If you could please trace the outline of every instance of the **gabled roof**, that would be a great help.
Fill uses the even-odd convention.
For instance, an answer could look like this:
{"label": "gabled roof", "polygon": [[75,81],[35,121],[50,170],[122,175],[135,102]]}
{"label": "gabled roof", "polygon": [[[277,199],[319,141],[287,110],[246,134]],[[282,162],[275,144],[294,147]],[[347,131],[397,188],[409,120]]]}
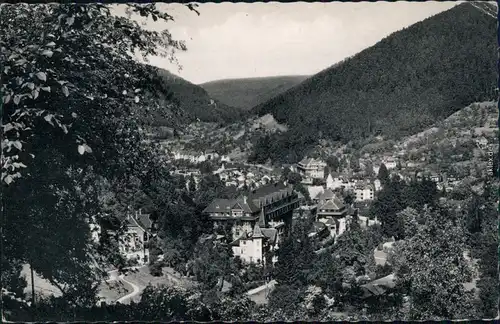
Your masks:
{"label": "gabled roof", "polygon": [[307,165],[313,161],[314,161],[314,159],[306,157],[304,157],[299,163],[299,164],[306,165]]}
{"label": "gabled roof", "polygon": [[335,198],[336,196],[334,192],[330,189],[326,189],[319,197],[320,200],[331,200]]}
{"label": "gabled roof", "polygon": [[125,223],[127,227],[138,227],[145,231],[150,231],[152,227],[152,222],[150,218],[150,214],[140,214],[136,216],[138,217],[131,216],[125,220]]}
{"label": "gabled roof", "polygon": [[320,210],[324,209],[327,210],[340,210],[344,208],[346,206],[336,197],[333,199],[328,201],[319,207],[317,208]]}

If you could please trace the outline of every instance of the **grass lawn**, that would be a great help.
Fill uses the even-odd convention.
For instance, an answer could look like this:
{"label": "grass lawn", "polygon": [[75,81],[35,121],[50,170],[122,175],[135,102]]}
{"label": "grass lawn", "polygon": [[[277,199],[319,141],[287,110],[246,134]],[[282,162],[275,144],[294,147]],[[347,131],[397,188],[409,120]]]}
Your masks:
{"label": "grass lawn", "polygon": [[122,297],[128,294],[133,291],[133,288],[127,283],[119,279],[119,280],[106,283],[106,282],[101,283],[99,292],[98,296],[108,302],[113,302]]}
{"label": "grass lawn", "polygon": [[[34,286],[36,295],[44,296],[46,297],[52,295],[58,297],[62,295],[61,291],[47,280],[43,278],[34,271]],[[24,264],[21,273],[21,277],[25,277],[27,284],[28,284],[24,291],[27,295],[27,296],[31,296],[31,274],[29,264]]]}
{"label": "grass lawn", "polygon": [[131,272],[125,276],[125,279],[135,284],[141,288],[141,290],[145,288],[149,283],[154,286],[165,285],[172,285],[184,287],[191,287],[196,284],[191,280],[186,278],[182,278],[178,275],[170,268],[163,268],[163,276],[157,277],[151,275],[148,267],[141,267],[135,272]]}

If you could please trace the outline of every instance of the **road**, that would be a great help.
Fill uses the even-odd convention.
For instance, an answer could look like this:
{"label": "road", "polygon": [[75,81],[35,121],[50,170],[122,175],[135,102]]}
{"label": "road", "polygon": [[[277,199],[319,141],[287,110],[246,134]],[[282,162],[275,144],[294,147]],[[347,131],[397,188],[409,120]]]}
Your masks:
{"label": "road", "polygon": [[274,169],[260,164],[256,164],[242,163],[246,166],[261,168],[271,172],[275,170]]}
{"label": "road", "polygon": [[135,284],[134,283],[129,281],[124,278],[124,275],[120,275],[119,278],[126,283],[128,283],[131,287],[132,285],[133,290],[132,292],[120,298],[116,301],[117,303],[126,304],[130,303],[130,302],[133,298],[137,296],[141,293],[141,289]]}

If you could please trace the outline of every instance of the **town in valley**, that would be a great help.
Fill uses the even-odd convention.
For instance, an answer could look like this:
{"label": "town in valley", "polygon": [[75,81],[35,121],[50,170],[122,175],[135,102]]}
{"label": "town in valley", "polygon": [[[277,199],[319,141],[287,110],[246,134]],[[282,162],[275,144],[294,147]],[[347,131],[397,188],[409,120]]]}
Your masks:
{"label": "town in valley", "polygon": [[[277,4],[117,4],[0,4],[2,61],[2,187],[2,322],[29,321],[384,321],[498,319],[498,236],[499,149],[496,21],[498,5],[488,2],[452,3],[379,3]],[[233,54],[219,52],[194,60],[191,52],[226,42],[228,47],[245,43],[233,35],[248,29],[248,42],[261,37],[248,26],[269,31],[284,51],[304,37],[313,43],[329,24],[346,33],[341,25],[373,13],[370,24],[383,24],[385,15],[415,9],[416,17],[391,25],[371,44],[349,45],[348,36],[331,36],[348,54],[332,48],[302,61],[310,70],[289,67],[274,46],[254,61],[269,65],[267,74],[251,75],[250,46]],[[161,65],[185,63],[185,72]],[[314,24],[292,13],[302,9]],[[158,32],[164,29],[181,30],[180,35]],[[201,40],[212,32],[215,45]],[[283,20],[281,29],[269,17]],[[239,77],[223,77],[241,70]],[[296,30],[294,37],[284,30]]]}

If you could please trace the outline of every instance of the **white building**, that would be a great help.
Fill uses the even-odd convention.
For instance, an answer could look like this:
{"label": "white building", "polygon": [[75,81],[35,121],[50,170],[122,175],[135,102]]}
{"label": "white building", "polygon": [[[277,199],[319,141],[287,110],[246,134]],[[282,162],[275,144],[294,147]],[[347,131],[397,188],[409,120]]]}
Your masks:
{"label": "white building", "polygon": [[395,169],[397,166],[397,161],[393,158],[388,158],[383,161],[383,162],[386,167],[388,170]]}
{"label": "white building", "polygon": [[375,192],[374,188],[370,185],[363,185],[365,186],[360,186],[356,188],[355,188],[354,192],[355,192],[357,202],[358,201],[369,201],[374,199],[374,192]]}
{"label": "white building", "polygon": [[325,162],[311,158],[305,158],[297,164],[297,169],[302,176],[305,177],[313,179],[323,179],[324,177],[324,172],[325,168],[327,165]]}
{"label": "white building", "polygon": [[277,249],[277,237],[278,231],[274,228],[260,228],[257,222],[254,226],[253,231],[246,231],[236,240],[231,243],[234,256],[239,256],[244,263],[265,263],[265,252]]}
{"label": "white building", "polygon": [[207,160],[206,156],[203,154],[190,153],[180,152],[174,152],[173,159],[176,160],[187,160],[191,162],[192,163],[199,163],[203,162]]}

